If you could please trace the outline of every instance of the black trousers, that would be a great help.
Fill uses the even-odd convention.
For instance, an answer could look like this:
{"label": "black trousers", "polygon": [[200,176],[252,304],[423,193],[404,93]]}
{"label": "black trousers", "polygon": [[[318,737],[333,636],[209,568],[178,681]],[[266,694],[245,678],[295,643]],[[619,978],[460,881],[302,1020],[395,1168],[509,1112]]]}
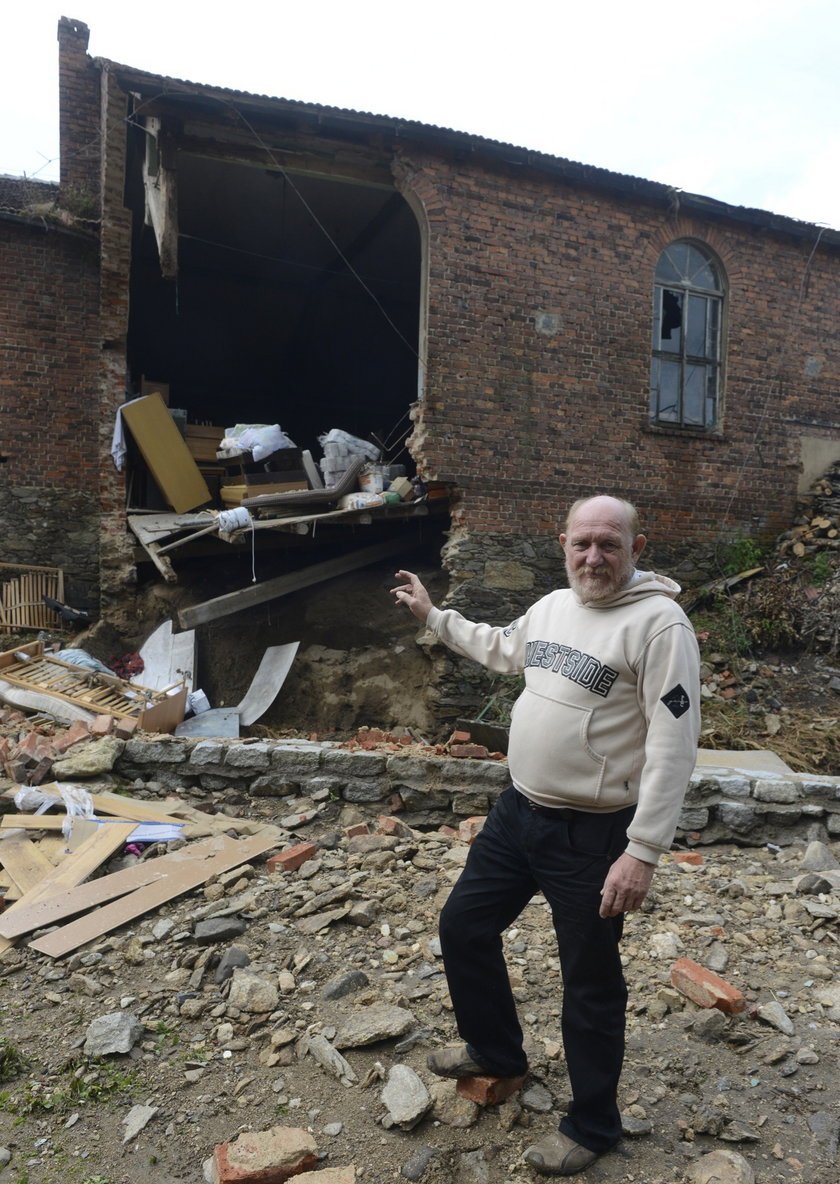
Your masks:
{"label": "black trousers", "polygon": [[529,801],[512,786],[502,793],[471,847],[466,865],[440,915],[440,936],[447,979],[459,1032],[475,1060],[501,1075],[520,1075],[527,1070],[522,1033],[504,959],[501,935],[539,890],[551,908],[563,978],[562,1035],[573,1100],[559,1130],[589,1149],[600,1152],[614,1145],[622,1133],[616,1093],[623,1061],[627,992],[618,951],[624,917],[599,918],[600,892],[611,863],[622,853],[635,806],[608,815],[565,810],[550,814],[532,810]]}

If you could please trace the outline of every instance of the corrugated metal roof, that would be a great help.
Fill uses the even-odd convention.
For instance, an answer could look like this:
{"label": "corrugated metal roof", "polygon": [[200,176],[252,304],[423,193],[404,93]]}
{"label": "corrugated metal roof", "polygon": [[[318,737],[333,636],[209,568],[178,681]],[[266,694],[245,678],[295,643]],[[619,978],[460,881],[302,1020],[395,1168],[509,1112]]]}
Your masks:
{"label": "corrugated metal roof", "polygon": [[396,137],[424,141],[478,154],[511,165],[530,168],[559,177],[569,183],[629,194],[662,205],[675,203],[704,216],[726,217],[801,237],[813,237],[816,231],[823,243],[840,244],[840,231],[756,208],[732,205],[711,197],[687,192],[670,185],[580,162],[475,134],[404,118],[246,92],[153,74],[102,58],[94,58],[95,65],[116,74],[127,91],[136,86],[155,89],[168,99],[209,100],[225,103],[232,108],[247,106],[270,114],[271,110],[298,114],[324,124],[388,132]]}

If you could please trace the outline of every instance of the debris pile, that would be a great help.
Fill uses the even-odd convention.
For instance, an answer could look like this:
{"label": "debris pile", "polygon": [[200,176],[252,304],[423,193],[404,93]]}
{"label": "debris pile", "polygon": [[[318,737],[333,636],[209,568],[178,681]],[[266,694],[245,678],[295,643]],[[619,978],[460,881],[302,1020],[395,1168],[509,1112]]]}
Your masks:
{"label": "debris pile", "polygon": [[[0,1114],[16,1121],[4,1155],[15,1171],[58,1184],[77,1158],[102,1179],[123,1178],[129,1165],[154,1162],[160,1178],[236,1180],[269,1179],[292,1159],[302,1181],[336,1184],[399,1177],[435,1184],[451,1181],[521,1184],[534,1180],[521,1152],[554,1127],[568,1096],[560,1036],[561,978],[551,919],[542,898],[533,900],[503,938],[525,1033],[531,1073],[508,1097],[485,1078],[469,1087],[433,1077],[425,1064],[428,1051],[456,1038],[436,930],[436,917],[482,820],[426,832],[355,805],[333,802],[317,817],[277,836],[276,847],[209,874],[175,896],[163,890],[155,906],[62,952],[54,945],[76,920],[29,929],[40,905],[8,908],[1,925],[10,933],[30,911],[24,930],[1,958],[9,1067]],[[708,1181],[712,1159],[721,1180],[773,1179],[788,1184],[832,1178],[840,1129],[833,1103],[840,1014],[836,973],[840,878],[836,849],[816,842],[785,849],[710,848],[664,859],[645,910],[627,918],[624,947],[630,993],[627,1063],[621,1089],[624,1153],[603,1161],[620,1181]],[[115,876],[149,877],[146,894],[178,854],[180,870],[199,867],[197,836],[142,858],[115,852],[88,886],[103,898]],[[124,807],[164,811],[226,830],[249,821],[226,813],[225,790],[203,795],[212,815],[139,789]],[[89,928],[110,903],[90,900],[78,919]],[[63,1015],[51,1041],[42,1039],[46,1010]],[[80,899],[73,887],[60,900]]]}

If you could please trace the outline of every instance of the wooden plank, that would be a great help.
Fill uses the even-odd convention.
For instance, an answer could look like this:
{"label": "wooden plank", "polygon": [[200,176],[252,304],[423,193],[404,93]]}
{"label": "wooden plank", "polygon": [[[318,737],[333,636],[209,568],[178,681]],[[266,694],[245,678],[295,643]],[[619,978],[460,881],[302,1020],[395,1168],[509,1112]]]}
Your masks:
{"label": "wooden plank", "polygon": [[182,610],[178,614],[179,623],[184,628],[190,628],[269,600],[277,598],[379,561],[405,551],[406,544],[404,539],[396,539],[368,547],[348,555],[314,565],[300,571],[239,590]]}
{"label": "wooden plank", "polygon": [[149,469],[164,495],[177,513],[188,511],[211,500],[210,491],[159,392],[145,396],[122,405],[121,413],[132,434]]}
{"label": "wooden plank", "polygon": [[61,815],[33,814],[18,814],[14,815],[3,815],[0,819],[0,828],[54,831],[61,831],[67,816],[66,814]]}
{"label": "wooden plank", "polygon": [[52,864],[46,856],[28,836],[23,833],[9,836],[0,841],[0,861],[23,893],[33,890],[48,875],[54,870]]}
{"label": "wooden plank", "polygon": [[201,860],[184,860],[180,867],[164,878],[137,889],[129,895],[108,904],[30,943],[30,947],[51,957],[59,957],[91,941],[203,883],[213,875],[221,874],[277,846],[277,839],[255,836],[247,839],[233,840],[227,839],[218,853]]}
{"label": "wooden plank", "polygon": [[13,938],[40,928],[51,926],[72,916],[108,902],[164,877],[169,873],[173,865],[187,858],[199,859],[218,850],[218,838],[212,837],[196,842],[181,850],[157,857],[85,883],[70,885],[47,897],[22,900],[19,907],[7,909],[0,917],[0,938]]}
{"label": "wooden plank", "polygon": [[[89,795],[95,812],[137,822],[162,822],[178,824],[184,820],[167,813],[162,806],[106,791],[101,793]],[[41,793],[55,798],[56,804],[63,807],[64,803],[55,782],[47,782],[38,787]],[[11,789],[0,795],[8,800],[13,800],[17,789]],[[18,819],[35,816],[30,815],[8,816]]]}
{"label": "wooden plank", "polygon": [[[56,893],[77,885],[89,877],[96,868],[123,843],[134,828],[135,823],[107,825],[100,833],[92,835],[82,843],[73,857],[64,861],[57,867],[50,867],[47,873],[4,912],[3,917],[12,918],[25,907],[50,898]],[[0,954],[8,949],[14,940],[0,935]]]}

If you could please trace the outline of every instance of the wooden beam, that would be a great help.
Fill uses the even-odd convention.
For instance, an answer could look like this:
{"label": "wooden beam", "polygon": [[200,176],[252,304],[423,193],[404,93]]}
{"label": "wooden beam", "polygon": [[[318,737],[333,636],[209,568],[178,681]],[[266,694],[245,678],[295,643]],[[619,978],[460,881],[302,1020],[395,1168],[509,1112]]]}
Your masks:
{"label": "wooden beam", "polygon": [[406,539],[400,538],[368,547],[348,555],[311,566],[300,571],[239,590],[182,610],[177,614],[181,628],[190,628],[291,593],[366,566],[405,551]]}

